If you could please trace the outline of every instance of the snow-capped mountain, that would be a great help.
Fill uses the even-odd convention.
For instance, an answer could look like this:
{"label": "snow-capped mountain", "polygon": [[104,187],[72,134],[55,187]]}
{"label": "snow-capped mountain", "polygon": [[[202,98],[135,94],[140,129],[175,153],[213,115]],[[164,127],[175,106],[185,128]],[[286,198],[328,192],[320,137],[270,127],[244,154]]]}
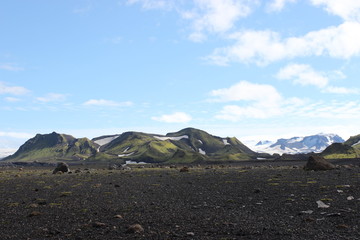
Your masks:
{"label": "snow-capped mountain", "polygon": [[253,148],[254,151],[273,154],[275,153],[282,154],[286,153],[288,154],[307,153],[314,152],[316,153],[321,152],[327,147],[333,143],[342,143],[345,141],[341,137],[335,134],[320,134],[303,137],[295,137],[288,139],[279,139],[275,142],[267,141],[261,141],[256,144]]}

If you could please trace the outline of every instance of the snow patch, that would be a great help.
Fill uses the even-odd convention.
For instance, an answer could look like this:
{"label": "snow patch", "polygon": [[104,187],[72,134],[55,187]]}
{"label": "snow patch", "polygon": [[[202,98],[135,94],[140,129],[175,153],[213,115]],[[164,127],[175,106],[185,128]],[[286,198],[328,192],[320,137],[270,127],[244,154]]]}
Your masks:
{"label": "snow patch", "polygon": [[205,155],[206,155],[206,152],[200,148],[199,149],[199,153]]}
{"label": "snow patch", "polygon": [[287,142],[289,143],[292,144],[290,143],[295,143],[303,141],[305,139],[302,137],[294,137],[296,138],[292,139],[289,141]]}
{"label": "snow patch", "polygon": [[360,144],[360,141],[352,145],[353,147]]}
{"label": "snow patch", "polygon": [[130,156],[134,154],[134,152],[133,152],[126,154],[121,154],[117,156],[119,157],[125,157]]}
{"label": "snow patch", "polygon": [[227,139],[222,139],[225,146],[226,145],[230,145],[230,144]]}
{"label": "snow patch", "polygon": [[130,148],[131,147],[127,147],[123,152],[123,153],[127,152]]}
{"label": "snow patch", "polygon": [[132,161],[128,160],[130,161],[126,161],[126,165],[130,164],[134,165],[139,164],[148,164],[144,162],[138,162]]}
{"label": "snow patch", "polygon": [[200,140],[197,141],[201,142],[199,143],[203,145],[203,142]]}
{"label": "snow patch", "polygon": [[94,141],[95,143],[101,146],[102,146],[109,143],[115,139],[119,137],[119,135],[115,136],[109,137],[104,138]]}
{"label": "snow patch", "polygon": [[174,137],[165,137],[155,136],[153,137],[159,140],[164,141],[169,140],[178,141],[185,138],[186,139],[187,139],[190,137],[186,135],[182,135],[184,136]]}

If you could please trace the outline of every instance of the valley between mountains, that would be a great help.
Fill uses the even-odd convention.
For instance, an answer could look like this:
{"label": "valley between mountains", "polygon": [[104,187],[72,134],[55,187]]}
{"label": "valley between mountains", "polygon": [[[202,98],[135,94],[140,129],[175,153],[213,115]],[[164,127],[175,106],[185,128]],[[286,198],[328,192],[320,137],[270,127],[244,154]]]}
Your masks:
{"label": "valley between mountains", "polygon": [[334,134],[324,134],[286,139],[279,139],[275,144],[268,141],[260,142],[255,146],[250,148],[234,137],[222,137],[214,136],[202,130],[193,128],[187,128],[179,131],[163,135],[138,132],[126,132],[121,134],[102,136],[93,139],[83,138],[76,138],[70,135],[56,133],[44,134],[38,134],[24,143],[15,153],[1,160],[7,162],[50,162],[59,161],[93,163],[109,162],[124,164],[128,161],[150,163],[165,163],[169,164],[182,163],[220,163],[256,160],[297,159],[315,153],[329,159],[356,158],[360,157],[360,135],[354,136],[346,141]]}

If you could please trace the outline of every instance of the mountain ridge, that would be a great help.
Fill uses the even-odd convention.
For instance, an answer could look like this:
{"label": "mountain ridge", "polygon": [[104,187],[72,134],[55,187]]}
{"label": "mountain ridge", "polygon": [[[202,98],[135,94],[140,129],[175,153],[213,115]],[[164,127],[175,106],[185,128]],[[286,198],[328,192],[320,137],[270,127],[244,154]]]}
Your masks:
{"label": "mountain ridge", "polygon": [[271,154],[277,153],[278,154],[304,154],[313,152],[316,153],[320,153],[333,143],[340,143],[345,142],[341,137],[335,134],[327,134],[321,133],[319,134],[301,137],[283,138],[279,139],[275,142],[267,141],[261,141],[257,143],[254,147],[255,151],[265,152]]}
{"label": "mountain ridge", "polygon": [[255,159],[260,156],[270,157],[270,155],[259,154],[253,151],[235,138],[214,136],[202,130],[193,128],[186,128],[176,132],[169,133],[165,135],[143,133],[141,132],[125,132],[121,134],[107,135],[94,138],[90,140],[86,138],[77,139],[70,135],[63,134],[59,134],[55,132],[48,134],[38,134],[24,143],[13,155],[7,157],[2,161],[58,161],[56,160],[95,162],[100,161],[115,161],[121,163],[128,161],[132,161],[152,163],[173,162],[200,162],[223,161],[238,161]]}

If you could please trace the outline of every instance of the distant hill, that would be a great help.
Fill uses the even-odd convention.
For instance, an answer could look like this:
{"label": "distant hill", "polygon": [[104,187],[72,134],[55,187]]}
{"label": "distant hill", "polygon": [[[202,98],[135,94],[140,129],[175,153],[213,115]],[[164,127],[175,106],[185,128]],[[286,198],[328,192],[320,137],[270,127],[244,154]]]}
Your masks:
{"label": "distant hill", "polygon": [[360,135],[356,135],[351,137],[346,141],[343,143],[336,143],[332,144],[325,149],[325,150],[320,154],[326,158],[331,159],[352,158],[360,158]]}
{"label": "distant hill", "polygon": [[214,161],[218,160],[223,161],[237,161],[255,159],[258,155],[235,138],[222,138],[213,136],[202,130],[191,128],[187,128],[180,131],[163,135],[150,134],[137,132],[127,132],[122,134],[100,148],[100,152],[105,153],[108,155],[117,156],[121,159],[136,161],[149,162],[195,162]]}
{"label": "distant hill", "polygon": [[26,162],[33,161],[65,161],[84,160],[96,153],[98,148],[98,145],[86,138],[77,139],[72,136],[64,134],[60,134],[53,132],[54,133],[44,135],[38,134],[34,137],[25,142],[14,154],[7,157],[2,160],[7,161],[22,161]]}
{"label": "distant hill", "polygon": [[261,158],[270,158],[271,156],[267,154],[260,154],[253,151],[243,144],[236,138],[223,138],[211,135],[204,131],[193,128],[187,128],[177,132],[169,133],[165,135],[151,134],[139,132],[126,132],[122,134],[102,136],[90,140],[86,138],[77,139],[69,135],[54,133],[43,135],[39,134],[22,145],[16,153],[3,160],[8,161],[63,161],[110,162],[124,163],[127,161],[131,161],[151,163],[179,163],[223,161],[240,161]]}
{"label": "distant hill", "polygon": [[255,151],[264,152],[272,154],[274,153],[283,154],[304,154],[312,152],[316,153],[320,153],[333,143],[343,143],[344,141],[340,136],[333,134],[319,134],[315,135],[301,137],[295,137],[288,139],[278,139],[275,143],[268,141],[260,141],[254,148]]}

